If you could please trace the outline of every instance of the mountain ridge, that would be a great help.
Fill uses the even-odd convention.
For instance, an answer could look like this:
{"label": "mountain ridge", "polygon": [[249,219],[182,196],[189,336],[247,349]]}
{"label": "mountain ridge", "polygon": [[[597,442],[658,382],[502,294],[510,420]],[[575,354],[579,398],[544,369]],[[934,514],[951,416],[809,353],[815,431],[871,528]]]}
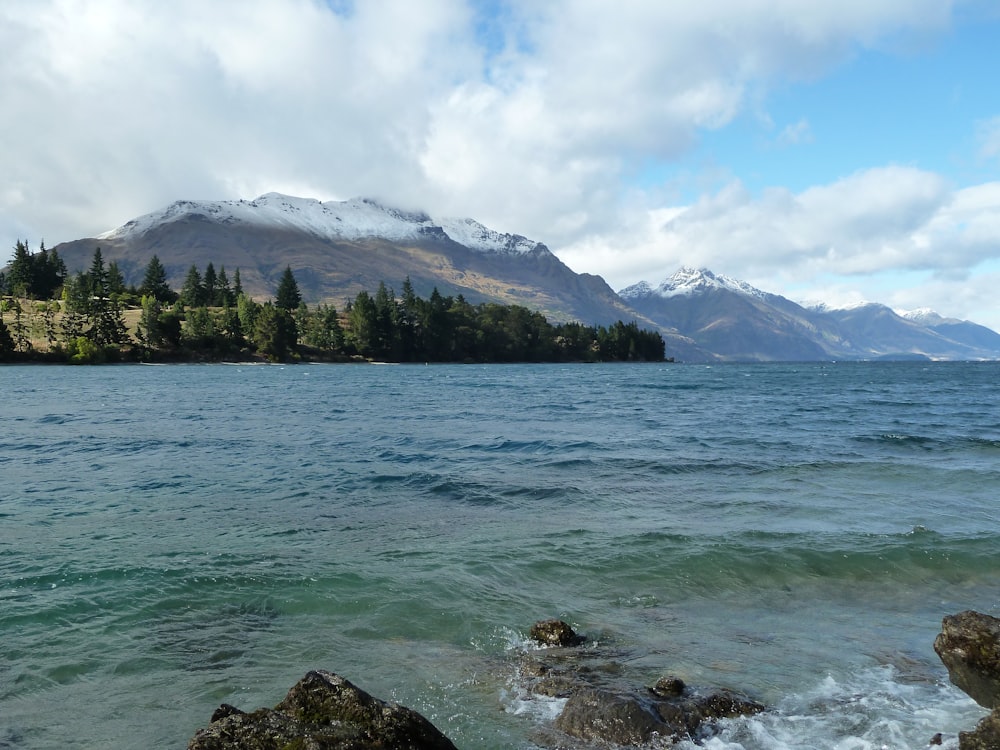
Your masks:
{"label": "mountain ridge", "polygon": [[116,260],[128,283],[139,283],[148,260],[156,253],[167,272],[169,283],[179,289],[190,266],[240,269],[243,288],[255,298],[271,297],[284,267],[291,266],[306,302],[345,305],[362,290],[371,292],[382,282],[397,290],[407,278],[417,294],[426,296],[436,287],[442,295],[463,295],[468,301],[524,305],[558,322],[576,320],[589,325],[635,320],[640,326],[661,330],[670,356],[689,361],[771,361],[922,357],[933,359],[1000,359],[1000,335],[979,324],[945,318],[925,311],[910,320],[877,303],[853,309],[810,308],[728,276],[685,266],[656,286],[645,280],[615,292],[600,275],[574,273],[543,243],[515,234],[497,232],[470,218],[435,218],[424,212],[394,208],[369,197],[327,202],[268,192],[251,201],[177,201],[92,238],[79,239],[55,247],[72,271],[86,269],[97,245],[108,262]]}

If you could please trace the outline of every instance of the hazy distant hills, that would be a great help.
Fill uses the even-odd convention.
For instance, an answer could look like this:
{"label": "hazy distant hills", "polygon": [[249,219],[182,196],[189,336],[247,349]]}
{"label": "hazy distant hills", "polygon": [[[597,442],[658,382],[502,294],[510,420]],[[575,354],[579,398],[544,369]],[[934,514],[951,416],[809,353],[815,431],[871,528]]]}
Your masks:
{"label": "hazy distant hills", "polygon": [[518,235],[498,233],[470,219],[435,219],[423,213],[403,211],[366,199],[326,203],[272,193],[250,201],[180,201],[99,236],[61,244],[56,248],[71,271],[87,269],[96,246],[107,261],[116,260],[128,283],[138,283],[153,253],[160,257],[172,285],[179,289],[191,264],[203,271],[208,261],[231,276],[238,267],[245,292],[259,298],[271,297],[286,265],[291,266],[307,303],[329,302],[341,307],[363,289],[373,292],[381,281],[398,292],[408,276],[417,294],[427,297],[435,286],[444,295],[462,295],[472,303],[491,301],[528,306],[555,321],[578,320],[591,325],[636,320],[640,326],[660,329],[666,341],[668,356],[690,361],[798,361],[895,357],[926,357],[936,359],[1000,359],[1000,334],[972,323],[941,318],[928,310],[904,318],[883,305],[872,304],[844,310],[808,308],[708,270],[682,269],[656,287],[643,281],[616,294],[600,276],[574,273],[543,244]]}
{"label": "hazy distant hills", "polygon": [[1000,334],[971,322],[946,319],[927,310],[903,316],[881,304],[869,303],[842,309],[801,306],[783,297],[758,290],[743,282],[705,270],[683,268],[655,288],[643,281],[619,292],[625,302],[659,325],[670,325],[725,361],[800,361],[843,359],[915,358],[972,360],[1000,358]]}

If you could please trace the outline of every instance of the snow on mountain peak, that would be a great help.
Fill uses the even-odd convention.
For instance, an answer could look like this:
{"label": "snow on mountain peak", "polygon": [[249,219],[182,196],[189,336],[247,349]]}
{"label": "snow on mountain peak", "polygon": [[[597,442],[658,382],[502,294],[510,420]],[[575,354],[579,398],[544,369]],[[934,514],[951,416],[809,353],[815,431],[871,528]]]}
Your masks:
{"label": "snow on mountain peak", "polygon": [[926,307],[908,311],[906,310],[896,310],[895,312],[903,318],[925,326],[931,326],[943,324],[947,320],[938,313],[930,308]]}
{"label": "snow on mountain peak", "polygon": [[705,268],[696,269],[689,267],[682,267],[654,289],[648,282],[643,281],[629,287],[619,293],[625,299],[654,295],[664,298],[702,293],[715,289],[724,289],[753,297],[766,298],[767,294],[747,283],[724,275],[716,274]]}
{"label": "snow on mountain peak", "polygon": [[496,232],[470,219],[447,219],[436,221],[426,213],[406,211],[386,206],[371,198],[355,198],[345,201],[321,201],[271,192],[250,201],[176,201],[165,208],[134,219],[115,229],[99,235],[98,239],[110,239],[141,235],[160,225],[199,215],[224,224],[240,223],[254,226],[305,231],[326,239],[357,240],[375,237],[395,241],[413,241],[444,236],[459,244],[479,251],[512,254],[527,253],[546,246],[520,236]]}

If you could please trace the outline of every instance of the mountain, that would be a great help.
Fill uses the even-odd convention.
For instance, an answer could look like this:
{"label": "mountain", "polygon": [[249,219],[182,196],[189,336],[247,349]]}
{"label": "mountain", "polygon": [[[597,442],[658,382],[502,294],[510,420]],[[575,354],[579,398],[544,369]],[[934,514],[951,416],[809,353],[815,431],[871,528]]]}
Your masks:
{"label": "mountain", "polygon": [[951,340],[973,347],[996,351],[1000,349],[1000,334],[987,327],[968,321],[951,318],[945,318],[931,310],[926,308],[902,313],[902,317],[931,329]]}
{"label": "mountain", "polygon": [[887,358],[1000,359],[1000,334],[968,321],[949,320],[925,310],[902,315],[875,303],[848,308],[804,307],[781,296],[762,291],[742,281],[701,269],[683,268],[656,286],[644,281],[615,293],[600,276],[574,273],[543,244],[519,235],[496,232],[471,219],[434,218],[423,212],[400,210],[371,199],[323,202],[270,193],[251,201],[179,201],[96,237],[64,243],[55,247],[71,271],[87,269],[97,246],[107,262],[116,261],[127,282],[138,284],[153,253],[159,257],[174,288],[180,288],[190,266],[225,268],[230,277],[239,268],[244,291],[260,299],[272,297],[285,266],[291,266],[306,303],[329,302],[341,308],[361,290],[373,292],[381,281],[398,292],[407,277],[418,295],[428,297],[435,286],[444,296],[462,294],[468,301],[524,305],[557,322],[577,320],[587,324],[609,324],[619,319],[662,331],[668,355],[685,361],[802,361]]}
{"label": "mountain", "polygon": [[[270,298],[286,265],[291,267],[306,303],[329,302],[341,308],[363,290],[374,292],[381,281],[398,292],[407,277],[418,295],[428,297],[435,286],[443,296],[462,294],[470,303],[491,302],[522,305],[539,311],[555,322],[577,320],[591,325],[635,320],[644,328],[659,327],[628,307],[599,276],[574,273],[543,244],[518,235],[499,233],[471,219],[434,219],[425,213],[401,210],[368,198],[326,202],[270,193],[251,201],[179,201],[96,237],[72,241],[55,247],[71,271],[87,269],[97,246],[106,262],[116,261],[127,282],[138,284],[151,257],[157,254],[173,287],[180,288],[191,265],[203,271],[208,262],[232,275],[239,268],[243,289],[253,297]],[[712,356],[667,328],[663,332],[669,355],[686,359],[703,359]]]}
{"label": "mountain", "polygon": [[973,323],[945,319],[926,311],[905,318],[882,304],[871,303],[838,309],[821,306],[806,308],[781,296],[764,292],[745,283],[704,269],[683,268],[656,287],[644,281],[619,291],[620,298],[658,325],[672,327],[726,361],[796,361],[891,358],[902,359],[1000,359],[1000,334]]}

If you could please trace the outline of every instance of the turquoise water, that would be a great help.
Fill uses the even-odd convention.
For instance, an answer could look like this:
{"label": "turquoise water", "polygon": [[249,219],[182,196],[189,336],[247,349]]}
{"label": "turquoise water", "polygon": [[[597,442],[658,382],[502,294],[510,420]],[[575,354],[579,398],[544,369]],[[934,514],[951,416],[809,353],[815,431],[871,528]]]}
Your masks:
{"label": "turquoise water", "polygon": [[532,621],[557,615],[621,657],[628,678],[647,685],[668,671],[695,685],[738,687],[773,707],[766,715],[729,723],[708,746],[717,750],[923,748],[937,731],[950,746],[985,713],[951,685],[931,646],[943,615],[970,608],[1000,616],[1000,431],[999,364],[848,363],[831,365],[330,366],[0,367],[0,747],[181,748],[221,701],[249,709],[273,704],[310,668],[334,670],[381,698],[397,700],[424,713],[462,748],[533,748],[560,704],[525,694],[515,669]]}

